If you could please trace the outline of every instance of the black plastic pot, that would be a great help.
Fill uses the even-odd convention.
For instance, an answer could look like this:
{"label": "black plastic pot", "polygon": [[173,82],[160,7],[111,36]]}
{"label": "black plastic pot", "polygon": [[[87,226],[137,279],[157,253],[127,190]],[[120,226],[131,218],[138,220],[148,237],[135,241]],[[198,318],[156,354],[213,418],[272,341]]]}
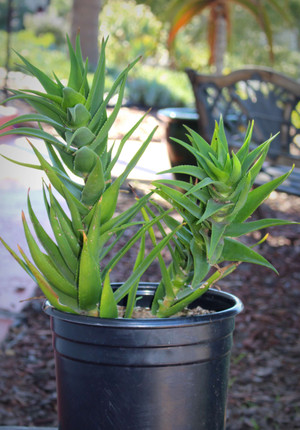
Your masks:
{"label": "black plastic pot", "polygon": [[[50,316],[56,360],[59,430],[221,430],[225,428],[225,414],[230,355],[235,316],[242,310],[242,304],[235,296],[222,292],[211,290],[194,304],[218,311],[208,315],[180,318],[158,319],[104,319],[66,314],[45,305],[45,312]],[[156,288],[154,284],[141,283],[137,296],[143,297],[138,303],[142,306],[149,306]]]}
{"label": "black plastic pot", "polygon": [[[190,142],[186,135],[187,131],[184,126],[184,125],[198,132],[198,115],[195,109],[181,107],[183,108],[168,108],[159,110],[158,114],[160,118],[167,119],[166,130],[167,149],[171,165],[173,167],[180,165],[196,165],[196,161],[193,155],[181,145],[171,139],[172,138],[176,138],[190,144]],[[188,176],[183,174],[176,174],[175,176],[177,179],[189,181],[190,180]]]}

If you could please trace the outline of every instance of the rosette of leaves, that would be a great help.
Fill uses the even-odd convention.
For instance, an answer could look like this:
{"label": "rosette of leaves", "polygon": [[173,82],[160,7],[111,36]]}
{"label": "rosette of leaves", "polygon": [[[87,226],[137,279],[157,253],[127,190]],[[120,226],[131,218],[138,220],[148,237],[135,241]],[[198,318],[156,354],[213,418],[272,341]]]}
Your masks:
{"label": "rosette of leaves", "polygon": [[[125,144],[144,118],[140,119],[122,139],[114,157],[108,146],[108,133],[116,118],[121,107],[127,75],[137,60],[128,66],[118,77],[107,95],[104,94],[105,64],[105,50],[107,41],[103,41],[98,65],[91,84],[87,80],[88,62],[83,62],[78,35],[74,50],[68,38],[70,61],[70,72],[66,86],[54,74],[54,81],[20,55],[25,70],[35,76],[44,88],[45,92],[29,90],[11,91],[15,94],[7,100],[23,99],[36,109],[37,113],[23,115],[5,124],[2,128],[30,121],[36,121],[40,127],[34,128],[22,126],[1,134],[18,134],[43,139],[50,157],[45,158],[36,145],[29,142],[38,160],[36,165],[10,160],[23,166],[44,171],[48,179],[48,184],[44,183],[43,188],[45,206],[53,233],[50,237],[37,218],[28,195],[28,211],[32,228],[22,212],[23,225],[32,260],[19,247],[20,255],[15,253],[2,238],[3,244],[27,273],[36,281],[51,304],[57,309],[74,313],[114,318],[118,316],[117,303],[128,294],[128,304],[125,316],[130,317],[134,306],[137,286],[141,276],[175,233],[176,229],[167,235],[146,254],[145,247],[145,235],[164,215],[160,214],[145,221],[135,222],[134,217],[149,200],[151,193],[141,198],[127,210],[119,215],[115,213],[120,188],[150,142],[155,130],[146,139],[119,177],[112,179],[111,172]],[[109,274],[132,246],[140,247],[131,275],[117,291],[112,291]],[[103,260],[116,245],[126,229],[137,224],[138,229],[128,242],[104,265]],[[118,94],[116,103],[109,117],[107,113],[107,105],[116,92]],[[59,137],[44,131],[42,123],[53,127]],[[60,204],[57,193],[64,199],[65,205]]]}
{"label": "rosette of leaves", "polygon": [[[248,127],[243,144],[237,152],[230,153],[222,119],[216,124],[211,143],[207,143],[199,134],[187,127],[190,144],[177,139],[172,139],[187,149],[196,158],[197,166],[184,165],[174,167],[167,172],[187,174],[191,179],[190,183],[177,180],[161,180],[153,182],[157,188],[157,193],[172,204],[181,215],[185,225],[178,233],[175,243],[174,258],[169,270],[172,275],[172,288],[166,289],[162,282],[158,290],[153,306],[159,316],[169,316],[175,314],[200,296],[216,282],[230,273],[242,262],[258,264],[276,271],[272,264],[251,247],[237,240],[243,235],[272,226],[290,224],[287,220],[273,219],[264,219],[253,221],[247,221],[264,200],[288,177],[291,171],[261,186],[253,188],[255,180],[263,165],[270,145],[275,136],[250,151],[250,145],[253,127],[253,123]],[[179,222],[167,215],[164,220],[171,229],[178,228]],[[180,187],[183,192],[175,188]]]}

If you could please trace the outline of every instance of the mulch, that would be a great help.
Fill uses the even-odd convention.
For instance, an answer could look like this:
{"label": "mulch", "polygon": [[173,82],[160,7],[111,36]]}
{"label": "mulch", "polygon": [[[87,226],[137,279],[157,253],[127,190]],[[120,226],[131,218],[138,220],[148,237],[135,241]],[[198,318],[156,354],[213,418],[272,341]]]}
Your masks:
{"label": "mulch", "polygon": [[[300,295],[299,283],[300,279],[299,261],[300,249],[300,226],[288,226],[270,229],[270,236],[260,250],[276,267],[279,272],[279,276],[265,268],[245,264],[218,285],[221,289],[237,295],[243,301],[245,309],[236,319],[236,325],[232,355],[227,415],[228,419],[228,430],[260,429],[264,430],[285,429],[294,430],[299,429],[300,415],[300,393],[299,389],[300,377],[299,359],[300,347],[299,339]],[[0,425],[47,426],[57,426],[57,419],[55,381],[55,370],[48,317],[41,311],[42,301],[30,301],[11,329],[0,350]],[[264,216],[283,217],[300,221],[300,200],[281,193],[275,193],[263,206]],[[123,193],[117,209],[123,211],[135,196]],[[157,266],[146,273],[145,281],[156,281]],[[122,264],[123,272],[118,280],[122,280],[129,268],[132,255]]]}
{"label": "mulch", "polygon": [[[228,430],[245,430],[252,429],[271,430],[282,429],[293,430],[300,429],[300,368],[299,364],[300,350],[299,334],[300,306],[300,270],[299,266],[300,246],[300,225],[278,227],[270,229],[268,238],[259,251],[278,269],[279,276],[266,268],[245,264],[218,285],[222,290],[235,294],[243,301],[245,309],[236,319],[236,325],[232,355],[227,417]],[[55,381],[55,370],[50,329],[48,317],[41,311],[42,301],[30,301],[23,310],[0,347],[0,425],[39,426],[57,426],[57,419]],[[300,199],[281,193],[274,192],[264,204],[262,210],[265,217],[283,218],[300,221]],[[121,212],[135,197],[130,193],[122,193],[118,208]],[[118,273],[119,278],[111,281],[122,281],[128,272],[133,255],[129,254],[126,262],[122,265],[123,272]],[[157,265],[146,273],[144,281],[157,281]],[[255,233],[248,240],[259,240],[259,234]]]}

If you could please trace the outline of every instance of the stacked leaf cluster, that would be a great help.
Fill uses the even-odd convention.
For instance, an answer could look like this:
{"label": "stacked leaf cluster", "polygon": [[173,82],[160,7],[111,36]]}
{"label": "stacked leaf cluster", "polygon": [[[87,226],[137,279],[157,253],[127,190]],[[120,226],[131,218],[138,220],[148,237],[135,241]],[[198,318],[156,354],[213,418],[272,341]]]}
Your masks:
{"label": "stacked leaf cluster", "polygon": [[[118,317],[117,303],[128,294],[132,297],[125,316],[130,317],[135,303],[135,292],[141,276],[175,232],[168,235],[146,257],[145,252],[145,233],[163,216],[139,223],[133,220],[150,197],[151,193],[143,197],[127,210],[119,215],[115,213],[120,188],[146,149],[155,131],[150,134],[119,177],[112,178],[111,173],[125,144],[142,121],[144,116],[123,137],[113,157],[113,146],[108,147],[108,133],[116,118],[121,106],[128,72],[138,60],[129,65],[117,78],[108,94],[104,94],[106,40],[103,42],[98,64],[91,86],[87,81],[88,62],[83,61],[78,35],[75,50],[68,39],[70,62],[70,73],[66,86],[55,75],[55,82],[20,55],[25,70],[35,76],[44,88],[45,92],[29,90],[13,91],[14,95],[8,100],[21,99],[27,101],[38,113],[22,115],[2,127],[34,121],[40,124],[38,128],[20,126],[3,134],[19,134],[44,140],[49,157],[45,158],[35,145],[28,140],[40,164],[32,165],[13,160],[17,164],[45,171],[50,185],[43,184],[44,201],[52,230],[52,239],[37,219],[28,194],[28,211],[34,231],[34,235],[23,212],[22,217],[24,229],[32,260],[20,248],[21,258],[1,239],[3,243],[18,262],[38,284],[51,304],[60,310],[104,317]],[[140,246],[141,248],[134,266],[134,271],[122,288],[114,293],[111,287],[109,274],[132,246]],[[102,261],[116,245],[127,228],[137,224],[139,231],[103,266]],[[117,92],[117,100],[111,114],[107,116],[107,104]],[[58,137],[43,130],[42,123],[53,127]],[[54,190],[62,197],[66,205],[61,204]]]}
{"label": "stacked leaf cluster", "polygon": [[[264,200],[288,177],[291,172],[258,187],[253,187],[256,178],[266,158],[270,144],[276,135],[250,151],[251,139],[254,123],[249,125],[242,145],[238,151],[230,153],[222,119],[216,124],[211,143],[207,143],[198,133],[187,127],[189,143],[174,138],[173,140],[188,150],[195,158],[197,165],[177,166],[163,173],[184,174],[190,176],[190,183],[178,180],[165,180],[155,181],[158,194],[171,203],[181,215],[185,224],[178,233],[172,266],[173,277],[177,278],[177,284],[170,296],[166,296],[163,287],[158,300],[160,308],[159,315],[171,316],[184,306],[188,305],[201,295],[217,281],[232,272],[242,261],[262,265],[276,271],[270,263],[250,246],[236,239],[246,234],[272,226],[288,224],[287,220],[273,219],[263,219],[255,221],[247,221]],[[166,221],[171,228],[177,227],[179,223],[169,217]]]}

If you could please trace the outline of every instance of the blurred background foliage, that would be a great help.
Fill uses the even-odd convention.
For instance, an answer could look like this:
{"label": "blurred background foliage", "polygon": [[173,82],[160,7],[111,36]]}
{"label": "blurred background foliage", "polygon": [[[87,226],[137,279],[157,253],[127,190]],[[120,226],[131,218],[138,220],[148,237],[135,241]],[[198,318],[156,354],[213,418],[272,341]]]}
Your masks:
{"label": "blurred background foliage", "polygon": [[[164,9],[173,0],[162,0],[158,2],[154,0],[98,0],[103,4],[99,17],[99,32],[98,43],[109,34],[109,42],[107,52],[107,62],[108,68],[107,85],[124,66],[138,56],[142,55],[142,59],[133,70],[128,81],[126,99],[128,103],[152,107],[193,106],[193,95],[187,78],[184,71],[185,67],[192,67],[204,73],[213,73],[214,69],[208,65],[209,53],[207,38],[208,12],[206,11],[194,17],[191,22],[178,32],[171,55],[167,48],[168,33],[171,25],[166,18],[162,19]],[[5,47],[7,39],[7,9],[10,2],[12,9],[10,47],[24,55],[49,73],[54,69],[61,78],[67,75],[65,33],[71,33],[72,19],[72,9],[76,0],[0,0],[0,39],[2,48],[0,52],[0,67],[5,67],[7,59]],[[230,44],[225,54],[224,65],[224,73],[251,64],[269,66],[294,78],[299,80],[300,52],[300,0],[283,0],[292,18],[289,23],[283,21],[281,16],[270,9],[270,19],[273,35],[274,63],[270,60],[266,37],[254,18],[239,6],[232,7]],[[17,56],[12,52],[9,59],[9,70],[19,70]]]}

